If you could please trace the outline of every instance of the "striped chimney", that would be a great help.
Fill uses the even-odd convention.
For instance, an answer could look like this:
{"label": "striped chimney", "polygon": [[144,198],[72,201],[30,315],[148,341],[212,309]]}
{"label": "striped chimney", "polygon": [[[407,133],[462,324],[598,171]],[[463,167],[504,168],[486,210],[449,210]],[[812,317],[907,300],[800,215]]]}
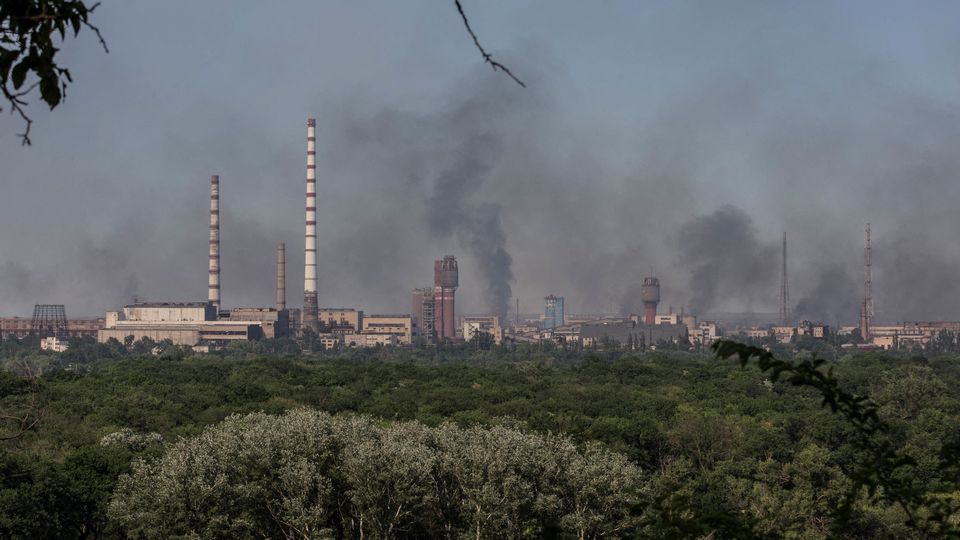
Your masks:
{"label": "striped chimney", "polygon": [[285,273],[285,243],[280,243],[277,248],[277,254],[276,299],[276,310],[281,311],[286,309]]}
{"label": "striped chimney", "polygon": [[304,280],[304,301],[302,319],[303,328],[317,329],[317,308],[316,241],[316,182],[315,119],[311,118],[307,120],[307,160],[306,185],[305,255]]}
{"label": "striped chimney", "polygon": [[212,175],[210,183],[210,209],[208,287],[208,302],[213,304],[218,313],[221,303],[220,294],[220,257],[219,202],[219,175]]}

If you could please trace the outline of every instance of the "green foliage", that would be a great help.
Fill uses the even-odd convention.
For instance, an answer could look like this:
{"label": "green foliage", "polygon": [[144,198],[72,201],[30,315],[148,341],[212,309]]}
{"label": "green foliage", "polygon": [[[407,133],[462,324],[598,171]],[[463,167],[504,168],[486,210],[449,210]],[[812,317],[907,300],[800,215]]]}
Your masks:
{"label": "green foliage", "polygon": [[[357,445],[337,470],[370,477],[371,489],[342,490],[345,511],[362,513],[365,525],[390,527],[389,511],[380,495],[411,489],[393,477],[418,478],[429,462],[416,459],[429,434],[448,426],[464,432],[474,428],[518,430],[526,434],[561,433],[585,455],[581,465],[589,478],[591,445],[645,472],[638,500],[627,520],[640,537],[773,537],[818,538],[832,535],[842,518],[847,538],[917,538],[942,535],[924,527],[957,501],[960,472],[948,456],[956,455],[960,409],[960,364],[954,356],[926,358],[872,353],[819,364],[815,367],[851,397],[869,393],[876,401],[876,415],[888,427],[870,437],[914,461],[887,475],[941,505],[923,504],[915,521],[882,490],[853,492],[855,477],[870,460],[857,425],[819,403],[824,399],[817,387],[790,384],[791,370],[778,376],[704,356],[662,351],[640,355],[626,351],[579,352],[562,347],[518,346],[480,350],[470,344],[419,349],[353,349],[304,357],[258,355],[258,347],[200,356],[170,348],[158,355],[136,356],[120,342],[100,345],[86,341],[84,357],[38,354],[36,344],[0,344],[0,359],[12,366],[36,355],[50,362],[38,379],[0,376],[1,406],[21,403],[32,394],[40,395],[44,413],[38,426],[1,445],[8,457],[29,472],[20,485],[3,488],[29,511],[48,518],[0,530],[0,537],[81,537],[70,504],[62,505],[64,467],[73,454],[88,448],[154,464],[182,438],[192,439],[231,415],[262,412],[270,416],[306,406],[341,417],[359,414],[381,420],[359,422],[369,444]],[[589,511],[574,517],[504,523],[480,517],[488,528],[521,526],[529,534],[550,535],[592,523]],[[86,508],[102,538],[122,535],[105,515],[102,497],[93,497]],[[384,457],[372,468],[368,458],[395,438],[410,442],[393,462]],[[459,494],[430,527],[442,527],[444,516],[464,516]],[[549,469],[521,469],[516,481],[539,493],[533,478]],[[392,526],[400,537],[415,529],[403,517]],[[288,506],[286,511],[310,520],[308,507]],[[0,523],[19,520],[0,504]],[[504,505],[528,516],[527,501]],[[591,497],[605,497],[603,488],[582,488]],[[815,363],[810,356],[799,356],[789,364]],[[360,530],[348,523],[331,534]],[[551,499],[543,498],[536,507],[551,508]],[[837,514],[842,505],[850,506],[847,517]],[[323,520],[340,519],[327,511]],[[616,493],[614,476],[606,482]],[[116,482],[106,471],[100,478]],[[576,468],[568,465],[569,482]]]}
{"label": "green foliage", "polygon": [[[754,358],[762,371],[769,371],[775,383],[782,375],[790,385],[813,388],[822,399],[822,405],[841,415],[856,434],[851,443],[857,454],[857,465],[848,475],[852,483],[846,493],[838,502],[830,532],[837,535],[847,531],[854,520],[855,505],[861,493],[865,491],[870,502],[880,501],[899,506],[905,515],[905,525],[916,529],[925,536],[960,536],[960,529],[954,519],[960,507],[954,501],[958,484],[939,489],[909,474],[919,466],[917,460],[897,446],[890,434],[891,426],[879,416],[880,407],[866,397],[853,394],[842,387],[832,368],[822,369],[827,361],[814,357],[797,362],[777,359],[767,350],[730,341],[718,341],[713,347],[719,358],[737,357],[743,367]],[[926,377],[898,377],[896,400],[907,399],[911,405],[898,407],[916,415],[921,410],[916,401],[935,397],[933,389],[936,385]],[[957,448],[946,444],[940,455],[940,470],[948,475],[956,468]]]}
{"label": "green foliage", "polygon": [[146,538],[191,537],[216,538],[295,537],[308,538],[345,537],[537,537],[562,530],[582,538],[629,533],[637,521],[629,513],[643,484],[639,469],[619,456],[592,444],[581,451],[568,439],[551,435],[536,435],[505,427],[462,429],[448,423],[433,429],[414,422],[382,425],[367,417],[329,415],[302,409],[279,416],[257,414],[231,417],[196,437],[175,443],[156,462],[137,461],[130,476],[122,476],[109,512],[128,535]]}

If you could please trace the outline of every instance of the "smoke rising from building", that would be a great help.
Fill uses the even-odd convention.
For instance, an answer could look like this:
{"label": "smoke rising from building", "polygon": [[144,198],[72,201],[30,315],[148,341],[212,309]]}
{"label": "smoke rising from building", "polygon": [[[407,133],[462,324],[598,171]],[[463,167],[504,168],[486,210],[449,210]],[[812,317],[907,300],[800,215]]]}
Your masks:
{"label": "smoke rising from building", "polygon": [[860,299],[862,284],[849,270],[849,266],[837,262],[831,263],[825,260],[826,266],[815,270],[816,280],[812,288],[808,289],[807,294],[797,302],[792,311],[795,320],[817,320],[833,324],[844,322],[848,324],[853,324],[855,314],[851,310],[851,306],[857,306]]}

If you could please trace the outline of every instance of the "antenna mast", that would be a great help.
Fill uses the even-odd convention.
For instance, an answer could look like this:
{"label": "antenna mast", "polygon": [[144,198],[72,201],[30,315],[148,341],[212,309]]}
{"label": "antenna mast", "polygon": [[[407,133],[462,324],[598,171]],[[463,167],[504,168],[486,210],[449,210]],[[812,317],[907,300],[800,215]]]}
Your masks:
{"label": "antenna mast", "polygon": [[787,326],[790,322],[789,295],[787,265],[787,245],[786,232],[784,232],[782,243],[782,268],[780,298],[780,308],[779,317],[781,326]]}
{"label": "antenna mast", "polygon": [[872,297],[872,274],[871,270],[872,262],[871,235],[870,223],[867,223],[865,231],[864,264],[864,297],[861,309],[861,317],[860,326],[861,336],[866,343],[871,339],[871,329],[874,312]]}

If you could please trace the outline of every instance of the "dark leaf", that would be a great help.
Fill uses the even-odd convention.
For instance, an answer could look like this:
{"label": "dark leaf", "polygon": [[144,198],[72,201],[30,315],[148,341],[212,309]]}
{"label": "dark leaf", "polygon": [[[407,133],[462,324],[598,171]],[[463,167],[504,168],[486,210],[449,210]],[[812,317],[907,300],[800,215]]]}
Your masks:
{"label": "dark leaf", "polygon": [[30,67],[30,58],[29,57],[20,61],[12,70],[11,77],[14,89],[18,89],[22,86]]}
{"label": "dark leaf", "polygon": [[39,87],[42,99],[49,105],[51,109],[55,108],[60,102],[61,98],[61,91],[56,77],[54,76],[41,78]]}

